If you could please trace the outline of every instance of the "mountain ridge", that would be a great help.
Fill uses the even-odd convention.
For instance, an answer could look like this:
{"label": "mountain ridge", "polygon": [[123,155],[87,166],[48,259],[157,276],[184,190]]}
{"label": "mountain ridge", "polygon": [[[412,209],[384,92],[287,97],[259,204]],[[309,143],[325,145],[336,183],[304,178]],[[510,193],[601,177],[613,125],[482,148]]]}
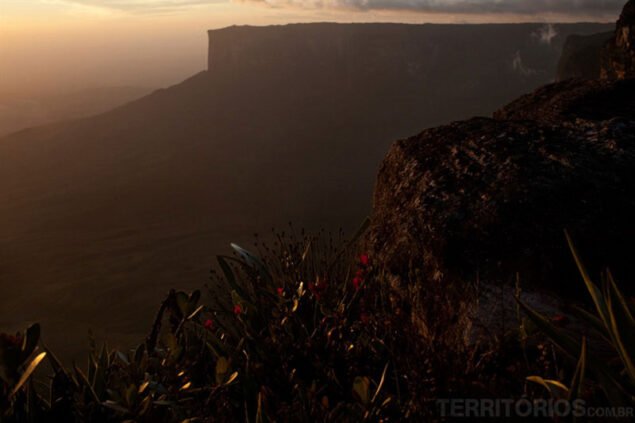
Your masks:
{"label": "mountain ridge", "polygon": [[[76,341],[90,328],[116,342],[123,342],[128,334],[145,329],[165,291],[177,285],[185,289],[198,288],[207,279],[212,254],[223,250],[227,242],[249,243],[252,233],[293,220],[297,225],[355,228],[371,208],[372,181],[391,140],[414,133],[425,127],[472,115],[487,114],[518,95],[552,79],[567,30],[593,32],[604,26],[563,26],[551,46],[540,42],[533,33],[541,26],[516,28],[506,38],[503,26],[471,45],[480,27],[469,27],[470,36],[450,34],[443,50],[431,55],[406,33],[406,45],[413,46],[427,74],[419,73],[373,53],[372,44],[347,73],[334,63],[324,65],[330,73],[315,72],[313,58],[292,57],[299,65],[262,68],[248,66],[200,72],[186,81],[100,115],[20,132],[0,139],[0,199],[0,278],[11,282],[0,287],[1,307],[8,312],[1,325],[14,328],[26,321],[41,321],[49,334],[63,333],[73,319],[72,339]],[[59,351],[71,355],[70,345],[52,345]],[[403,45],[398,36],[387,44]],[[75,315],[86,316],[80,323],[73,320]],[[377,72],[366,70],[373,61]],[[274,45],[272,55],[284,46]],[[500,50],[491,50],[502,39]]]}

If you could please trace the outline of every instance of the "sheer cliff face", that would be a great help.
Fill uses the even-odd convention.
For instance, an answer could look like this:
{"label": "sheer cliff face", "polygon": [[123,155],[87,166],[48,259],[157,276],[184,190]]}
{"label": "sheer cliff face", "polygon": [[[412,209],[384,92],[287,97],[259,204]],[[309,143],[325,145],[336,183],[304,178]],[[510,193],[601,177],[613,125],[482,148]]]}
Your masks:
{"label": "sheer cliff face", "polygon": [[430,100],[437,102],[431,113],[439,115],[438,123],[443,121],[449,107],[458,110],[478,104],[465,117],[488,108],[492,110],[516,96],[554,78],[563,43],[568,35],[575,34],[585,35],[611,29],[610,25],[555,25],[549,38],[543,37],[544,25],[413,25],[388,24],[305,24],[273,27],[232,27],[209,32],[209,71],[213,74],[232,74],[237,81],[249,74],[267,81],[278,81],[293,85],[322,84],[348,90],[360,97],[373,90],[391,95],[420,96],[421,103]]}
{"label": "sheer cliff face", "polygon": [[572,78],[592,79],[596,79],[600,77],[602,66],[602,60],[603,50],[609,42],[614,37],[614,31],[585,36],[577,35],[573,35],[567,38],[558,67],[558,75],[557,79],[561,81]]}
{"label": "sheer cliff face", "polygon": [[607,44],[602,56],[602,62],[601,77],[611,79],[622,79],[635,77],[635,0],[630,0],[625,6],[619,19],[617,25],[613,39]]}

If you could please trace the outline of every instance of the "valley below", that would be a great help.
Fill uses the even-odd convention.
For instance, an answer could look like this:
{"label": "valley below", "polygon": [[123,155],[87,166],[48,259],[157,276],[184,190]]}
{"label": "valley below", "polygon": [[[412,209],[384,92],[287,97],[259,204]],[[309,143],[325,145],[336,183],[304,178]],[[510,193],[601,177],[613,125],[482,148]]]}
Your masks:
{"label": "valley below", "polygon": [[545,41],[540,35],[545,25],[345,25],[313,24],[263,28],[235,27],[210,32],[210,68],[174,86],[154,92],[138,100],[97,115],[20,130],[0,138],[0,327],[9,332],[36,320],[43,325],[44,342],[66,359],[83,357],[90,329],[98,339],[120,347],[132,346],[144,336],[160,302],[171,287],[186,290],[204,287],[216,254],[227,254],[230,241],[249,247],[254,233],[267,234],[273,226],[284,230],[290,220],[298,228],[353,231],[370,212],[373,188],[379,164],[393,141],[414,135],[425,128],[476,115],[489,116],[503,104],[554,79],[566,36],[606,32],[613,25],[593,24],[556,25],[553,37]]}

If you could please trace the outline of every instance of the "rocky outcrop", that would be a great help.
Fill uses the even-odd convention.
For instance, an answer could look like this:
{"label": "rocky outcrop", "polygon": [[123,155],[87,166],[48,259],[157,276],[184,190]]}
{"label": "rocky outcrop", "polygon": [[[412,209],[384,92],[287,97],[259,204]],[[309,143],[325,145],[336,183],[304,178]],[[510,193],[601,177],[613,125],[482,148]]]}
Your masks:
{"label": "rocky outcrop", "polygon": [[[481,279],[489,281],[511,279],[517,271],[527,285],[566,289],[579,283],[564,241],[563,230],[568,227],[593,266],[611,265],[620,276],[625,276],[635,237],[635,227],[632,223],[635,205],[635,115],[596,121],[573,117],[559,124],[546,121],[505,120],[478,118],[428,130],[414,137],[396,142],[384,161],[379,174],[374,199],[373,227],[371,241],[376,258],[394,274],[405,276],[416,266],[432,281]],[[635,85],[629,84],[630,96],[635,94]]]}
{"label": "rocky outcrop", "polygon": [[617,23],[617,27],[613,38],[606,47],[603,52],[602,59],[601,77],[607,79],[621,79],[635,77],[635,0],[629,0],[625,6]]}
{"label": "rocky outcrop", "polygon": [[[427,130],[413,137],[395,142],[384,160],[377,179],[369,244],[376,261],[393,275],[394,286],[407,283],[413,271],[418,271],[428,283],[449,283],[467,281],[511,281],[518,272],[525,287],[545,288],[572,296],[579,292],[579,276],[567,248],[563,231],[569,231],[595,276],[607,264],[623,284],[632,280],[635,272],[631,264],[635,235],[635,79],[627,79],[633,72],[626,55],[622,55],[617,77],[624,80],[570,80],[546,86],[519,99],[495,113],[493,118],[477,118]],[[630,2],[619,22],[628,22]],[[632,286],[625,286],[627,292],[633,292]]]}
{"label": "rocky outcrop", "polygon": [[494,117],[498,120],[513,120],[538,121],[556,126],[564,122],[575,121],[579,119],[596,122],[608,120],[618,117],[635,116],[635,102],[632,97],[635,90],[635,79],[626,80],[592,80],[588,81],[570,80],[545,86],[528,95],[523,96],[494,113]]}
{"label": "rocky outcrop", "polygon": [[572,78],[593,79],[600,78],[602,56],[602,52],[606,45],[613,36],[613,32],[602,33],[585,36],[581,35],[572,35],[567,38],[564,45],[561,58],[558,67],[557,79],[560,81]]}

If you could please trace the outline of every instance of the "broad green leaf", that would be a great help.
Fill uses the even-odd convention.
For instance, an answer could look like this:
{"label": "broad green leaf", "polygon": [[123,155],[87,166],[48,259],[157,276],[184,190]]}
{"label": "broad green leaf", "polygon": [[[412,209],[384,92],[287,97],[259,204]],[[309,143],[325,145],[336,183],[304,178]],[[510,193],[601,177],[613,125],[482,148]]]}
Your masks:
{"label": "broad green leaf", "polygon": [[583,321],[597,332],[609,343],[611,342],[610,336],[607,331],[607,330],[602,321],[592,314],[578,306],[573,306],[571,309],[573,315]]}
{"label": "broad green leaf", "polygon": [[104,344],[102,347],[95,369],[94,378],[92,381],[92,385],[95,392],[99,398],[103,398],[105,393],[106,387],[106,370],[109,366],[108,359],[107,346]]}
{"label": "broad green leaf", "polygon": [[46,356],[46,352],[42,352],[35,357],[29,364],[21,376],[19,380],[15,386],[12,390],[10,396],[13,397],[21,388],[33,373],[37,367]]}
{"label": "broad green leaf", "polygon": [[227,385],[229,385],[233,383],[238,377],[239,373],[237,371],[233,373],[227,378],[227,379],[224,384]]}
{"label": "broad green leaf", "polygon": [[210,342],[206,342],[206,345],[211,352],[213,353],[216,358],[223,356],[224,352],[225,352],[225,348],[221,341],[213,334],[207,332],[206,337]]}
{"label": "broad green leaf", "polygon": [[150,384],[150,382],[149,381],[145,381],[139,386],[138,391],[139,394],[143,394],[143,392],[147,389]]}
{"label": "broad green leaf", "polygon": [[186,293],[182,292],[176,292],[175,297],[176,303],[179,309],[179,310],[183,316],[187,316],[189,313],[189,297]]}
{"label": "broad green leaf", "polygon": [[165,345],[169,351],[171,357],[175,359],[178,358],[181,352],[181,348],[175,335],[171,332],[167,332],[163,334],[163,338]]}
{"label": "broad green leaf", "polygon": [[201,291],[199,290],[195,290],[190,294],[188,302],[190,310],[193,310],[200,300],[201,296]]}
{"label": "broad green leaf", "polygon": [[125,415],[129,413],[129,410],[121,405],[113,401],[109,400],[103,402],[102,405],[112,410]]}
{"label": "broad green leaf", "polygon": [[571,402],[575,400],[580,397],[580,395],[584,381],[586,366],[587,347],[586,338],[582,338],[582,346],[580,355],[572,381],[570,387],[568,399]]}
{"label": "broad green leaf", "polygon": [[129,365],[130,363],[128,356],[120,351],[117,350],[115,353],[116,357],[123,363],[126,365]]}
{"label": "broad green leaf", "polygon": [[258,392],[257,402],[257,406],[255,422],[258,423],[264,423],[265,421],[263,417],[262,402],[262,392]]}
{"label": "broad green leaf", "polygon": [[63,366],[60,361],[52,352],[46,345],[43,345],[43,350],[47,353],[47,357],[51,366],[52,367],[54,372],[60,372],[60,371],[66,374],[66,372]]}
{"label": "broad green leaf", "polygon": [[[553,326],[549,321],[516,298],[521,307],[535,324],[541,330],[561,349],[572,358],[576,358],[581,348],[580,343]],[[618,406],[623,405],[627,403],[627,398],[623,389],[617,381],[618,377],[611,372],[604,363],[599,360],[589,360],[587,357],[587,364],[589,368],[600,382],[602,388],[613,405]]]}
{"label": "broad green leaf", "polygon": [[303,263],[306,259],[308,255],[311,248],[312,242],[310,239],[307,243],[305,248],[302,254],[300,263]]}
{"label": "broad green leaf", "polygon": [[226,379],[227,375],[229,371],[229,361],[224,357],[220,357],[216,363],[215,371],[216,383],[219,385],[223,384]]}
{"label": "broad green leaf", "polygon": [[621,335],[613,305],[612,297],[609,295],[607,298],[607,307],[609,316],[611,336],[613,340],[615,349],[616,349],[623,363],[625,370],[631,381],[635,381],[635,366],[633,362],[633,358],[625,346]]}
{"label": "broad green leaf", "polygon": [[359,376],[354,379],[353,386],[353,392],[358,399],[365,405],[368,405],[370,401],[369,393],[370,385],[370,381],[368,377],[361,377]]}
{"label": "broad green leaf", "polygon": [[136,404],[136,401],[138,393],[138,389],[136,385],[134,384],[130,384],[126,390],[125,395],[126,404],[131,408]]}
{"label": "broad green leaf", "polygon": [[73,367],[76,376],[80,385],[84,387],[88,392],[94,401],[98,403],[100,402],[100,400],[89,381],[85,374],[73,363]]}
{"label": "broad green leaf", "polygon": [[635,356],[635,321],[626,301],[618,288],[610,271],[609,270],[607,281],[608,301],[611,305],[610,309],[612,320],[612,324],[615,338],[621,351],[620,354],[632,381],[635,382],[635,369],[633,365],[633,360]]}
{"label": "broad green leaf", "polygon": [[21,361],[26,360],[33,352],[37,346],[40,338],[41,329],[39,324],[35,323],[27,329],[23,340],[21,356]]}
{"label": "broad green leaf", "polygon": [[[525,379],[531,382],[539,384],[542,386],[554,397],[561,398],[561,392],[568,393],[570,389],[560,382],[556,380],[545,379],[539,376],[530,376]],[[553,388],[558,390],[554,392]]]}
{"label": "broad green leaf", "polygon": [[141,363],[144,356],[145,348],[145,344],[140,344],[135,351],[134,356],[134,360],[136,365],[139,366]]}
{"label": "broad green leaf", "polygon": [[374,404],[385,382],[385,379],[389,364],[388,362],[385,366],[379,383],[371,401]]}
{"label": "broad green leaf", "polygon": [[520,299],[516,298],[516,300],[520,306],[535,324],[541,330],[557,345],[568,354],[572,357],[577,357],[577,355],[580,350],[580,345],[572,338],[554,326],[546,318],[523,303]]}
{"label": "broad green leaf", "polygon": [[231,246],[239,255],[243,259],[247,265],[253,269],[259,274],[266,285],[268,285],[272,282],[272,278],[269,272],[266,267],[258,257],[252,253],[236,244],[232,243]]}
{"label": "broad green leaf", "polygon": [[191,320],[195,318],[205,307],[204,305],[201,305],[195,310],[188,316],[187,315],[187,320]]}
{"label": "broad green leaf", "polygon": [[242,299],[246,301],[250,301],[250,298],[247,294],[238,283],[235,275],[233,270],[227,261],[228,257],[221,256],[217,256],[217,260],[225,277],[225,280],[228,284],[231,291],[235,291]]}
{"label": "broad green leaf", "polygon": [[607,328],[609,327],[609,318],[606,304],[601,292],[598,288],[592,281],[581,259],[577,250],[574,245],[572,240],[567,231],[564,232],[570,249],[579,271],[592,298],[601,319]]}

